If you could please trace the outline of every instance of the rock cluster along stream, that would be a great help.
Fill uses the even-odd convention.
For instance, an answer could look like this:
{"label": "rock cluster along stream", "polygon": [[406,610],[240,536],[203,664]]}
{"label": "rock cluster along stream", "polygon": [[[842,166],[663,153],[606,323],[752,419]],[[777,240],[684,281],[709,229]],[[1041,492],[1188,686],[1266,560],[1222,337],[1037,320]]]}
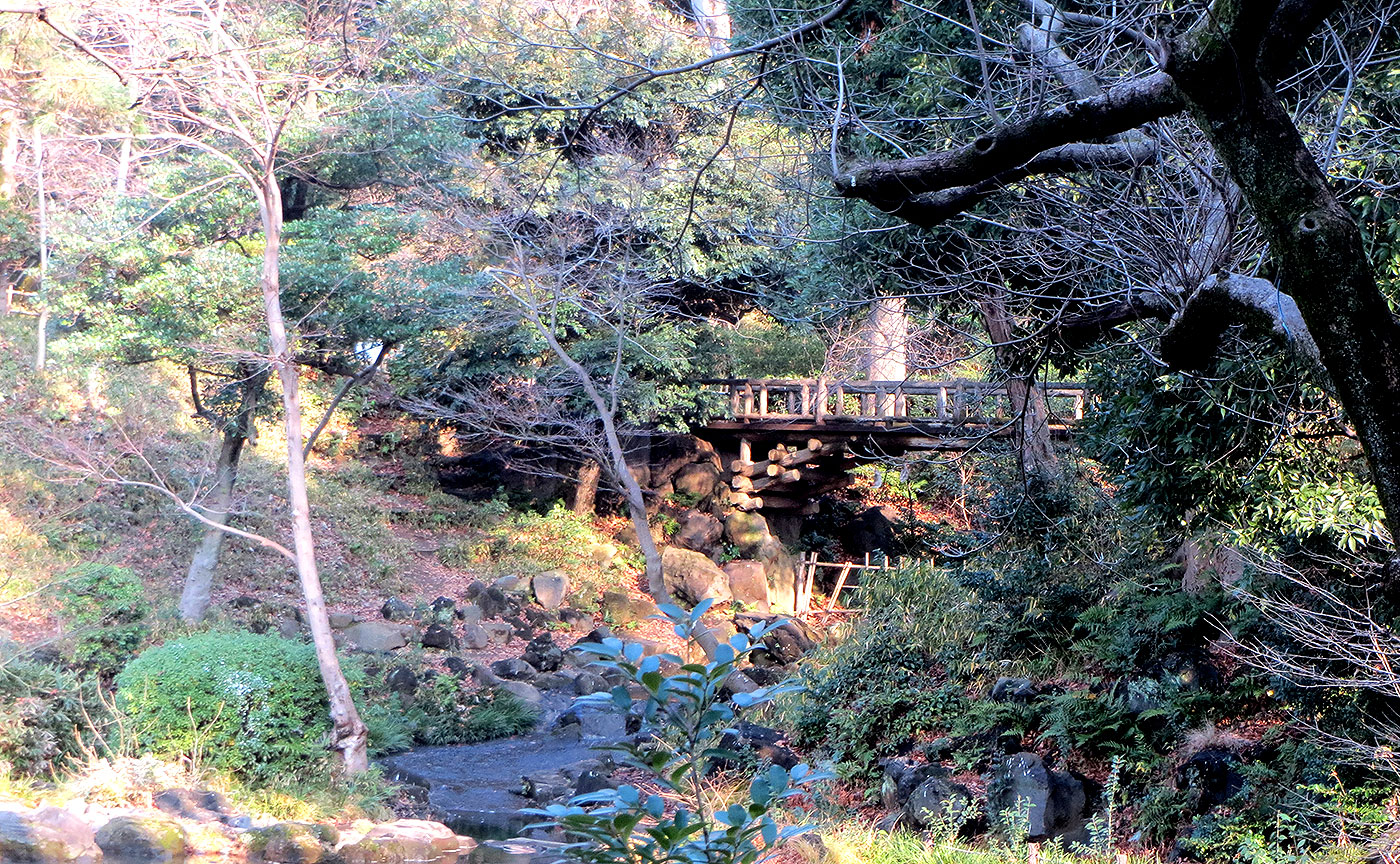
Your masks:
{"label": "rock cluster along stream", "polygon": [[221,794],[207,790],[169,789],[154,796],[151,808],[108,808],[73,802],[64,806],[33,807],[0,800],[0,863],[5,864],[185,864],[196,861],[244,861],[253,864],[543,864],[559,860],[561,844],[525,810],[612,785],[613,761],[594,747],[618,741],[636,728],[632,715],[585,701],[561,691],[548,691],[542,698],[542,722],[530,735],[476,744],[421,748],[384,760],[386,772],[425,800],[431,820],[403,819],[381,824],[361,822],[343,826],[298,822],[255,822],[236,812]]}
{"label": "rock cluster along stream", "polygon": [[[341,828],[323,824],[284,822],[253,826],[247,818],[231,815],[220,795],[202,790],[170,789],[155,796],[155,807],[114,812],[82,805],[29,807],[13,802],[0,802],[0,862],[7,864],[181,864],[198,861],[245,861],[256,864],[464,864],[469,861],[501,861],[488,854],[478,855],[476,841],[458,835],[440,822],[406,819],[380,824],[360,822]],[[216,809],[184,807],[185,802],[196,799],[216,802]]]}

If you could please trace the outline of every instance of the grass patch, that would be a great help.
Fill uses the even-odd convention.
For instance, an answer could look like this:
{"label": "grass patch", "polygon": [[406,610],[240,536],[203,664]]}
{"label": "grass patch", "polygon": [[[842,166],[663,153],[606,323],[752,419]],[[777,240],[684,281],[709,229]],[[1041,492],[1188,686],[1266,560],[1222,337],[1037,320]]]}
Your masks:
{"label": "grass patch", "polygon": [[[945,837],[928,839],[924,836],[901,832],[892,833],[847,824],[819,832],[819,844],[799,837],[792,845],[802,864],[1021,864],[1028,860],[1028,851],[1024,844],[986,848],[974,848]],[[1067,851],[1054,844],[1043,844],[1040,849],[1040,861],[1044,864],[1114,864],[1114,854],[1085,854]],[[1129,854],[1129,863],[1140,864],[1161,861],[1155,854]]]}
{"label": "grass patch", "polygon": [[575,598],[585,601],[624,581],[625,576],[643,566],[638,554],[616,543],[597,528],[591,518],[576,515],[557,502],[548,512],[513,512],[501,501],[464,505],[475,512],[463,516],[463,523],[476,529],[472,535],[438,550],[438,558],[444,565],[458,569],[479,569],[493,577],[507,574],[527,577],[550,570],[564,570],[570,577]]}

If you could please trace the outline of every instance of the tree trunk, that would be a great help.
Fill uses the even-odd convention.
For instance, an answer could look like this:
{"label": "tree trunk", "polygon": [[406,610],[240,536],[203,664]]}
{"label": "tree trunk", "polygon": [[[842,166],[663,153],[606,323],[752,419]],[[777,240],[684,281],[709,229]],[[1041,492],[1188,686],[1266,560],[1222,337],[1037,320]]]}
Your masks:
{"label": "tree trunk", "polygon": [[8,199],[13,197],[17,189],[17,171],[19,159],[21,125],[18,111],[13,108],[6,108],[0,115],[0,123],[3,123],[3,143],[0,143],[0,198]]}
{"label": "tree trunk", "polygon": [[47,359],[47,341],[49,318],[49,309],[44,295],[47,290],[48,250],[46,192],[43,139],[39,126],[33,128],[33,143],[36,178],[37,219],[39,254],[38,278],[33,299],[38,310],[36,326],[36,344],[33,368],[40,373],[45,370]]}
{"label": "tree trunk", "polygon": [[[868,379],[878,381],[905,381],[907,373],[908,322],[905,298],[888,296],[876,298],[872,303],[863,333],[865,370]],[[895,395],[881,397],[879,405],[871,406],[883,416],[893,415],[895,410]]]}
{"label": "tree trunk", "polygon": [[[210,519],[220,525],[228,525],[241,452],[250,439],[259,395],[266,383],[268,371],[256,372],[240,363],[239,367],[241,396],[238,414],[224,424],[220,451],[216,467],[215,487],[206,510]],[[197,623],[203,620],[209,608],[214,578],[226,532],[210,525],[206,530],[188,568],[179,607],[182,620],[188,623]]]}
{"label": "tree trunk", "polygon": [[1027,480],[1034,478],[1049,479],[1058,474],[1059,468],[1049,425],[1049,412],[1043,390],[1037,386],[1034,363],[1027,364],[1024,352],[1018,350],[1014,342],[1013,323],[1003,295],[997,295],[980,302],[982,317],[990,338],[998,366],[1008,375],[1006,382],[1013,426],[1013,434],[1022,476]]}
{"label": "tree trunk", "polygon": [[129,133],[122,138],[117,163],[114,185],[114,193],[118,198],[127,196],[133,141],[132,137]]}
{"label": "tree trunk", "polygon": [[[558,341],[552,329],[532,310],[526,309],[531,321],[556,356],[572,373],[594,406],[602,423],[608,456],[609,473],[622,490],[645,562],[645,574],[648,592],[657,604],[674,603],[665,586],[662,555],[651,533],[643,490],[628,466],[624,449],[615,424],[614,410],[587,370],[570,355]],[[736,692],[749,692],[758,688],[743,672],[735,671],[726,682],[729,689]],[[707,629],[695,636],[708,658],[714,659],[719,643],[717,637]]]}
{"label": "tree trunk", "polygon": [[272,367],[276,370],[281,384],[287,451],[287,474],[296,566],[306,605],[307,618],[323,683],[327,691],[333,728],[333,747],[341,753],[345,769],[353,775],[368,770],[367,730],[356,709],[349,688],[338,661],[316,563],[303,454],[303,436],[298,371],[291,354],[280,301],[280,238],[282,226],[282,205],[280,191],[269,157],[264,167],[258,194],[265,241],[261,282],[268,328]]}
{"label": "tree trunk", "polygon": [[601,466],[595,459],[588,459],[579,468],[572,509],[573,514],[581,516],[592,516],[595,512],[596,497],[601,473]]}
{"label": "tree trunk", "polygon": [[700,36],[708,41],[712,55],[723,53],[729,48],[729,41],[732,35],[732,25],[727,0],[691,0],[691,8],[696,20]]}
{"label": "tree trunk", "polygon": [[1366,454],[1392,537],[1400,537],[1400,410],[1400,328],[1379,289],[1356,221],[1333,193],[1330,184],[1260,67],[1261,26],[1252,16],[1272,13],[1272,4],[1224,4],[1224,17],[1172,45],[1166,68],[1187,99],[1191,111],[1254,212],[1279,268],[1278,288],[1294,297]]}

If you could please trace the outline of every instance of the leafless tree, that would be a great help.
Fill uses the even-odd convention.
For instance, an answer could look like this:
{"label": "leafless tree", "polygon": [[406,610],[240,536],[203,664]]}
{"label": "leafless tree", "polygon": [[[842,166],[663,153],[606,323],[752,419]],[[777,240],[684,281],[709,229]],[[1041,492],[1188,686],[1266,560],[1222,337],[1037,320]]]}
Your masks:
{"label": "leafless tree", "polygon": [[[284,136],[297,118],[333,89],[353,60],[352,43],[341,36],[357,31],[353,8],[343,9],[344,21],[309,21],[303,34],[271,33],[259,27],[258,15],[272,7],[240,7],[238,19],[222,4],[212,5],[201,0],[158,2],[134,0],[88,6],[74,30],[64,31],[69,42],[114,70],[137,94],[136,104],[150,129],[142,135],[205,154],[246,185],[257,204],[263,237],[261,289],[270,356],[266,360],[280,381],[287,446],[286,465],[294,549],[277,548],[292,559],[298,573],[320,671],[328,693],[333,727],[333,744],[350,773],[367,770],[367,729],[359,717],[337,658],[316,562],[307,491],[299,374],[281,305],[280,279],[283,203],[278,174]],[[248,536],[242,531],[194,510],[186,510],[213,529]],[[104,34],[104,44],[95,48],[81,37],[84,28]],[[31,12],[48,21],[46,9],[9,11]]]}
{"label": "leafless tree", "polygon": [[[1400,330],[1378,289],[1358,224],[1334,191],[1327,173],[1336,136],[1305,140],[1295,120],[1333,80],[1348,88],[1359,70],[1379,61],[1370,30],[1394,24],[1387,3],[1345,9],[1328,2],[1220,0],[1204,10],[1136,6],[1108,17],[1066,12],[1040,0],[1031,0],[1029,21],[999,44],[1020,44],[1059,87],[1005,87],[997,92],[1006,100],[982,116],[983,128],[964,146],[891,160],[839,164],[835,179],[839,195],[863,200],[919,226],[936,227],[1011,188],[1065,189],[1074,176],[1100,177],[1168,161],[1173,146],[1191,141],[1197,188],[1175,218],[1198,214],[1197,241],[1181,246],[1177,279],[1155,281],[1146,290],[1104,299],[1082,314],[1061,316],[1055,324],[1063,339],[1083,344],[1128,321],[1154,318],[1166,321],[1160,352],[1168,364],[1189,370],[1209,362],[1230,324],[1247,324],[1317,358],[1357,429],[1393,531],[1400,525],[1400,418],[1389,408],[1400,394]],[[1244,239],[1257,235],[1279,273],[1275,281],[1229,267],[1241,262],[1234,224],[1244,221]],[[1096,69],[1086,70],[1064,41],[1071,32],[1088,33],[1080,44],[1104,46]],[[1119,229],[1103,257],[1142,276]],[[1126,198],[1113,219],[1137,220]],[[1043,229],[1042,239],[1055,242],[1052,222]]]}

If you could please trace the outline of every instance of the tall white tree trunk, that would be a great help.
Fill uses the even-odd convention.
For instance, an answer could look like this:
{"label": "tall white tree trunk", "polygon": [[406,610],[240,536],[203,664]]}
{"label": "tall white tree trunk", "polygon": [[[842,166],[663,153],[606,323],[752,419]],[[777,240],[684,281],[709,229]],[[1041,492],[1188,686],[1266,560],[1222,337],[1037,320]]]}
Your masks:
{"label": "tall white tree trunk", "polygon": [[44,149],[42,133],[37,125],[33,128],[32,139],[36,172],[37,220],[39,255],[38,279],[35,288],[34,300],[38,310],[36,325],[36,344],[33,369],[40,372],[44,371],[47,361],[47,333],[49,321],[49,308],[44,295],[47,291],[48,252],[47,197],[44,163]]}
{"label": "tall white tree trunk", "polygon": [[114,181],[114,192],[119,197],[125,197],[128,190],[128,180],[131,168],[131,163],[133,140],[132,135],[128,132],[121,141]]}
{"label": "tall white tree trunk", "polygon": [[[907,378],[908,352],[908,321],[905,297],[877,297],[872,303],[863,331],[864,368],[868,379],[879,381],[903,381]],[[895,397],[887,394],[876,407],[882,415],[894,414]]]}
{"label": "tall white tree trunk", "polygon": [[732,24],[728,9],[727,0],[691,0],[691,7],[696,20],[700,36],[708,40],[712,56],[729,50],[729,42],[732,36]]}
{"label": "tall white tree trunk", "polygon": [[17,187],[17,172],[19,160],[21,125],[18,111],[13,108],[7,108],[0,112],[0,122],[3,126],[3,140],[0,144],[0,198],[8,199],[14,197]]}
{"label": "tall white tree trunk", "polygon": [[352,774],[368,770],[367,729],[358,714],[337,657],[316,562],[306,480],[298,370],[292,358],[280,302],[280,239],[282,228],[281,194],[269,156],[264,167],[258,194],[265,239],[261,284],[267,321],[272,365],[281,383],[287,450],[287,473],[296,566],[306,606],[306,614],[322,679],[327,691],[333,728],[333,747],[341,753],[345,769]]}

